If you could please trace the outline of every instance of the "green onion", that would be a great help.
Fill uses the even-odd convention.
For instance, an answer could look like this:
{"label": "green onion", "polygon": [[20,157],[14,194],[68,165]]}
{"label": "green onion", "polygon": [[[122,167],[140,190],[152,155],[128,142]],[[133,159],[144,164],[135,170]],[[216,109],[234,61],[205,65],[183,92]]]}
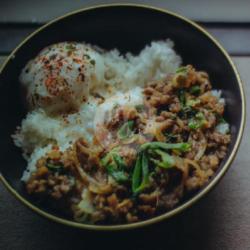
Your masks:
{"label": "green onion", "polygon": [[159,155],[161,159],[159,160],[157,160],[153,158],[151,158],[151,162],[152,160],[156,165],[156,166],[167,169],[173,167],[175,163],[175,162],[174,158],[167,153],[161,150],[158,149],[154,151],[157,155]]}
{"label": "green onion", "polygon": [[119,148],[118,147],[113,149],[106,155],[106,156],[102,158],[100,162],[103,167],[105,167],[109,175],[110,175],[119,183],[125,182],[128,181],[128,177],[126,173],[122,170],[124,170],[126,166],[125,162],[118,152]]}
{"label": "green onion", "polygon": [[223,117],[219,115],[218,118],[218,123],[222,123],[223,125],[223,123],[227,123],[225,119]]}
{"label": "green onion", "polygon": [[190,93],[195,95],[199,95],[201,92],[200,86],[196,85],[194,87],[193,85],[190,89]]}
{"label": "green onion", "polygon": [[183,152],[185,152],[189,150],[190,148],[190,144],[188,143],[173,143],[155,142],[150,142],[146,143],[143,143],[145,144],[141,145],[140,150],[153,149],[173,150],[177,150]]}
{"label": "green onion", "polygon": [[125,139],[130,137],[133,133],[134,121],[127,121],[129,122],[125,122],[120,128],[117,133],[119,139]]}
{"label": "green onion", "polygon": [[192,100],[188,100],[186,103],[187,106],[189,106],[193,107],[200,103],[200,100],[198,99],[190,99]]}
{"label": "green onion", "polygon": [[55,172],[59,172],[59,173],[63,171],[63,167],[62,163],[54,163],[50,161],[47,161],[46,164],[46,166],[50,171]]}
{"label": "green onion", "polygon": [[120,171],[113,171],[111,174],[114,179],[119,183],[123,183],[128,181],[129,179],[128,177],[124,172]]}
{"label": "green onion", "polygon": [[116,181],[119,183],[123,183],[128,181],[128,175],[123,171],[115,170],[113,165],[110,165],[106,166],[106,167],[108,174],[112,176],[115,180]]}
{"label": "green onion", "polygon": [[201,128],[202,127],[206,124],[206,120],[204,114],[202,112],[198,112],[195,116],[195,117],[190,120],[188,124],[188,126],[189,128],[194,130],[197,129]]}
{"label": "green onion", "polygon": [[122,169],[125,165],[125,163],[121,156],[120,156],[118,152],[119,148],[117,147],[115,148],[114,148],[101,159],[101,161],[100,161],[102,166],[112,165],[116,167],[118,169]]}
{"label": "green onion", "polygon": [[185,90],[181,89],[180,88],[178,95],[178,97],[182,107],[184,107],[186,104]]}
{"label": "green onion", "polygon": [[201,127],[201,124],[194,120],[193,120],[189,122],[188,127],[191,129],[195,130]]}
{"label": "green onion", "polygon": [[184,67],[179,67],[176,71],[177,74],[182,73],[187,73],[188,69],[186,66],[182,66]]}
{"label": "green onion", "polygon": [[113,158],[115,162],[118,167],[118,169],[123,169],[127,166],[126,165],[122,157],[118,154],[113,154]]}
{"label": "green onion", "polygon": [[[149,186],[150,182],[149,183],[149,178],[152,174],[149,169],[149,159],[158,167],[167,169],[173,167],[175,163],[174,158],[167,153],[162,150],[176,150],[181,152],[185,152],[189,150],[191,146],[189,143],[173,143],[153,142],[144,143],[140,148],[132,175],[132,193],[136,194],[142,191]],[[158,159],[156,158],[161,157]]]}
{"label": "green onion", "polygon": [[205,118],[204,114],[202,112],[198,112],[195,117],[201,120],[204,120]]}
{"label": "green onion", "polygon": [[185,119],[189,118],[195,115],[197,111],[194,108],[193,110],[193,106],[194,106],[200,102],[199,100],[186,100],[186,93],[184,89],[180,89],[182,90],[179,90],[178,96],[181,106],[181,111],[179,112],[179,116]]}
{"label": "green onion", "polygon": [[136,163],[134,169],[132,177],[132,189],[133,193],[135,193],[137,189],[140,185],[141,173],[142,168],[142,164],[141,160],[142,156],[140,153],[137,157]]}
{"label": "green onion", "polygon": [[182,109],[179,113],[179,116],[184,119],[186,119],[194,117],[197,112],[197,111],[190,106],[184,106],[186,107],[182,107]]}
{"label": "green onion", "polygon": [[[187,152],[190,148],[190,144],[186,143],[173,143],[153,142],[149,142],[141,145],[132,174],[132,193],[136,194],[142,191],[149,186],[149,178],[150,174],[149,166],[149,162],[150,155],[154,156],[150,158],[151,161],[155,163],[156,166],[167,169],[174,166],[175,162],[172,156],[162,150],[176,150],[182,152]],[[128,182],[129,178],[127,173],[123,171],[126,165],[123,159],[118,152],[119,148],[117,147],[110,151],[106,156],[101,159],[101,165],[105,167],[109,175],[110,175],[119,183]],[[161,158],[158,159],[154,159],[155,155]]]}
{"label": "green onion", "polygon": [[222,117],[219,119],[219,123],[227,123],[225,119]]}
{"label": "green onion", "polygon": [[138,193],[145,189],[149,184],[149,168],[148,159],[145,153],[143,152],[138,156],[135,167],[132,177],[132,190],[134,194],[137,193]]}

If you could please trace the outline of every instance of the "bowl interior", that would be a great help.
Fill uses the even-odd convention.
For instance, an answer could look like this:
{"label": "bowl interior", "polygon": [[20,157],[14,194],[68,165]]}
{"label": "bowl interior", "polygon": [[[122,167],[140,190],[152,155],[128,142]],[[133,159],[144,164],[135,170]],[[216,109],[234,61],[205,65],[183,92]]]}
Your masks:
{"label": "bowl interior", "polygon": [[231,153],[237,139],[242,120],[242,101],[239,84],[231,65],[223,53],[211,39],[205,34],[189,23],[173,15],[146,8],[131,6],[109,6],[111,7],[98,8],[82,11],[66,17],[49,25],[34,35],[16,51],[15,56],[8,62],[0,76],[0,105],[1,109],[0,136],[0,166],[2,174],[13,188],[20,194],[29,200],[24,191],[20,178],[25,167],[26,163],[21,154],[20,150],[14,146],[11,137],[16,128],[20,123],[26,112],[21,97],[20,85],[18,79],[21,70],[30,58],[34,57],[42,48],[53,43],[64,41],[83,41],[94,44],[106,49],[118,48],[120,51],[125,52],[129,51],[135,53],[139,51],[147,44],[153,40],[157,40],[169,38],[174,41],[176,51],[183,59],[183,64],[193,64],[197,69],[208,71],[214,88],[223,89],[223,95],[226,99],[227,104],[226,109],[226,119],[231,124],[232,139],[227,156],[221,164],[226,161]]}

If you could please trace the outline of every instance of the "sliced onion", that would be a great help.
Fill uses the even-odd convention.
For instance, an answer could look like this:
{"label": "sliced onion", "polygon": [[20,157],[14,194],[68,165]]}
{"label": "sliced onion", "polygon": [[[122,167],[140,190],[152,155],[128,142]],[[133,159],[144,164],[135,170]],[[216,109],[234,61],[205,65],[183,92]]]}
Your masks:
{"label": "sliced onion", "polygon": [[96,210],[94,206],[93,205],[91,194],[87,188],[83,189],[81,196],[81,201],[77,204],[72,206],[72,209],[74,213],[74,219],[79,222],[85,222],[88,218],[88,216],[93,214]]}
{"label": "sliced onion", "polygon": [[192,142],[192,148],[195,149],[193,148],[198,148],[198,150],[194,158],[195,161],[197,161],[201,159],[205,152],[207,147],[207,141],[202,131],[199,136],[200,136],[199,141],[193,140],[190,136],[188,140],[191,144]]}
{"label": "sliced onion", "polygon": [[111,193],[113,189],[112,190],[112,185],[108,184],[103,185],[97,184],[99,185],[91,184],[89,185],[89,189],[92,193],[99,194],[107,194]]}
{"label": "sliced onion", "polygon": [[199,165],[196,161],[188,159],[189,158],[185,158],[184,161],[187,165],[187,166],[190,165],[195,168],[195,171],[197,175],[198,176],[202,178],[204,178],[204,173],[201,169]]}

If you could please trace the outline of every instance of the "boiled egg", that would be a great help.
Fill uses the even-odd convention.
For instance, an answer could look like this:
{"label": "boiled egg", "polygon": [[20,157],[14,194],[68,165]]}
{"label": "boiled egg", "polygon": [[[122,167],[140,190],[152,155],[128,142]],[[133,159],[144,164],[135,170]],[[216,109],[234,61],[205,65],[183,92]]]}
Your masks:
{"label": "boiled egg", "polygon": [[61,42],[47,47],[40,52],[35,58],[28,62],[22,71],[20,77],[21,84],[25,87],[27,95],[28,102],[31,108],[41,108],[50,113],[55,113],[66,112],[79,109],[80,105],[88,98],[91,89],[96,88],[102,81],[104,74],[104,63],[101,55],[94,49],[86,44],[73,42]]}

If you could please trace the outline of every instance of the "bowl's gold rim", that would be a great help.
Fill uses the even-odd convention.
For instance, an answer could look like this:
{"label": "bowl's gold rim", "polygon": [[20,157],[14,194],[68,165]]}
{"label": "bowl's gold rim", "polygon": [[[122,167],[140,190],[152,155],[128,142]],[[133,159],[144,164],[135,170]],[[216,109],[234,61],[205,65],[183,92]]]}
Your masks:
{"label": "bowl's gold rim", "polygon": [[82,224],[55,216],[44,211],[32,204],[18,193],[0,173],[0,179],[9,191],[24,204],[32,210],[45,217],[59,223],[77,228],[99,231],[110,231],[132,229],[141,227],[156,223],[173,216],[179,213],[196,202],[215,186],[226,172],[234,159],[239,148],[242,137],[246,119],[246,106],[244,88],[238,72],[231,58],[225,50],[215,38],[199,25],[185,17],[165,9],[142,4],[122,3],[116,3],[114,4],[102,4],[84,8],[70,12],[47,23],[35,31],[20,43],[7,58],[0,69],[0,74],[1,74],[8,62],[15,57],[15,53],[33,36],[50,25],[59,21],[69,16],[82,12],[99,8],[118,7],[134,7],[150,9],[156,11],[158,11],[173,16],[182,20],[191,25],[204,34],[218,47],[230,64],[236,76],[240,91],[242,102],[242,118],[236,142],[228,159],[221,169],[208,185],[192,198],[178,207],[166,213],[148,220],[130,224],[114,225],[109,225],[105,226],[101,225],[92,225]]}

